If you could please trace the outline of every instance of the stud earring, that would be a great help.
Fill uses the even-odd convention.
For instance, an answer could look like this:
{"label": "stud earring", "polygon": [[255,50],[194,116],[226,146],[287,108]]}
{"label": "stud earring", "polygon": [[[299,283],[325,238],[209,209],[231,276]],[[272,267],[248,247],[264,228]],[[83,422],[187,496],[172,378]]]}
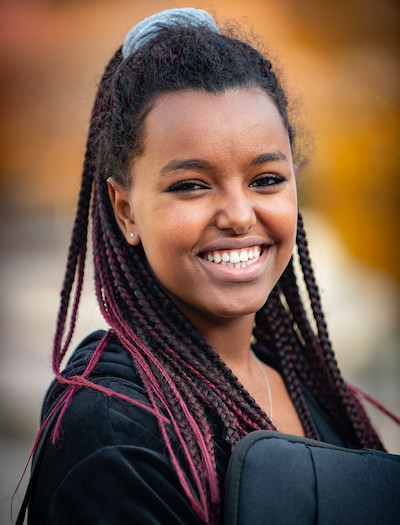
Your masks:
{"label": "stud earring", "polygon": [[136,234],[133,232],[132,233],[131,231],[130,236],[132,239],[134,238]]}

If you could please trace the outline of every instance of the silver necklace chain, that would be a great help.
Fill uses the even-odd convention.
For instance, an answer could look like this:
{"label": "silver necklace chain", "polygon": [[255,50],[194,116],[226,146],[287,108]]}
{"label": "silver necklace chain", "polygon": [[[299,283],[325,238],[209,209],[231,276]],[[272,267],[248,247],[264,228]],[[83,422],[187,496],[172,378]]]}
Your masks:
{"label": "silver necklace chain", "polygon": [[271,392],[270,383],[266,372],[256,356],[252,350],[250,350],[250,352],[256,364],[260,370],[264,379],[265,384],[267,389],[269,406],[269,418],[271,421],[273,417],[272,400],[272,396]]}

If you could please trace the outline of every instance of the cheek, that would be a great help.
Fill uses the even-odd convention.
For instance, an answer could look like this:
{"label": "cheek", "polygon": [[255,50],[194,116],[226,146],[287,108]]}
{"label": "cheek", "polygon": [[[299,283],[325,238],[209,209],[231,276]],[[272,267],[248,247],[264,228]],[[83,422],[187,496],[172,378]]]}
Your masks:
{"label": "cheek", "polygon": [[135,218],[141,242],[148,261],[157,277],[162,280],[161,276],[174,270],[175,265],[181,267],[185,264],[186,256],[190,253],[202,227],[203,223],[199,213],[196,213],[192,206],[174,207],[169,203],[165,204],[162,200],[157,202],[157,206],[143,205],[139,207]]}
{"label": "cheek", "polygon": [[156,199],[148,199],[147,204],[143,203],[137,207],[137,211],[135,218],[138,227],[138,231],[143,240],[147,237],[159,238],[166,242],[170,241],[177,245],[182,239],[182,244],[185,244],[186,240],[202,229],[207,218],[206,218],[205,208],[192,201],[175,203],[169,196]]}
{"label": "cheek", "polygon": [[295,242],[297,230],[298,211],[297,204],[289,207],[286,211],[283,216],[282,222],[282,226],[283,234],[288,241],[291,245],[292,250]]}
{"label": "cheek", "polygon": [[298,211],[296,193],[292,192],[284,198],[277,199],[269,205],[265,212],[270,227],[271,233],[278,244],[285,244],[288,248],[292,249],[296,238]]}

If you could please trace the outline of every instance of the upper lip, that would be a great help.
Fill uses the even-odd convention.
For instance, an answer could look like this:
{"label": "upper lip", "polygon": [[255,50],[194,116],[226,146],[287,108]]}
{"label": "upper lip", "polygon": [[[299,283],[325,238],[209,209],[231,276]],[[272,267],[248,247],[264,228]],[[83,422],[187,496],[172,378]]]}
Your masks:
{"label": "upper lip", "polygon": [[198,254],[222,250],[238,250],[246,248],[253,246],[259,246],[270,245],[271,243],[267,241],[263,238],[257,237],[252,236],[239,239],[229,238],[216,240],[212,242],[201,248],[198,252]]}

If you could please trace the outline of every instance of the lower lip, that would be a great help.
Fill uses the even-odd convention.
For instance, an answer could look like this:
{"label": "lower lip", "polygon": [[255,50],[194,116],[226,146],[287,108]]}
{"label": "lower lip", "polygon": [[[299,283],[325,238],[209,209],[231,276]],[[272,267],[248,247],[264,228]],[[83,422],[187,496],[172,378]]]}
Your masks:
{"label": "lower lip", "polygon": [[264,246],[261,254],[257,261],[250,265],[244,268],[233,268],[226,265],[218,264],[209,261],[203,258],[198,257],[200,264],[210,273],[221,280],[229,282],[248,282],[257,279],[263,275],[269,259],[270,251],[270,247],[266,247]]}

